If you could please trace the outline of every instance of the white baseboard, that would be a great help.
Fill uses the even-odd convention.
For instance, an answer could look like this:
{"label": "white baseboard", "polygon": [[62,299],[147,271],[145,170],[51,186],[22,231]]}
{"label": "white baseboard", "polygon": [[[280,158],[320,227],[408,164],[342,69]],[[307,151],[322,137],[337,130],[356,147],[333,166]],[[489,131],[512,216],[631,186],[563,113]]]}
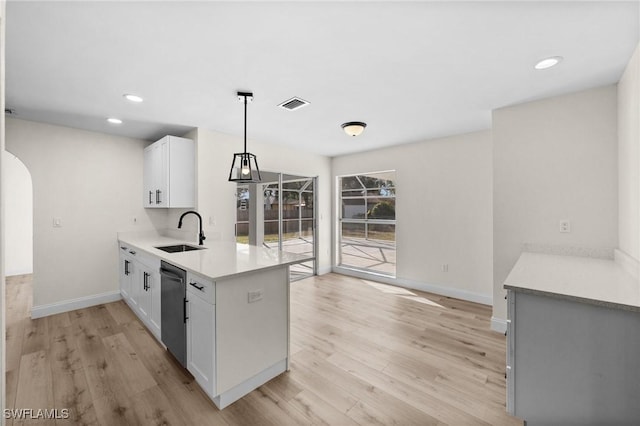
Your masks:
{"label": "white baseboard", "polygon": [[35,319],[52,315],[84,308],[101,304],[113,302],[122,299],[120,291],[114,291],[73,299],[67,300],[45,305],[33,306],[31,312],[31,318]]}
{"label": "white baseboard", "polygon": [[345,275],[353,276],[359,278],[398,286],[428,292],[440,295],[464,300],[482,304],[492,306],[493,302],[493,296],[471,292],[439,284],[426,283],[406,279],[389,277],[384,275],[368,273],[341,267],[334,267],[333,272]]}
{"label": "white baseboard", "polygon": [[31,268],[29,269],[15,269],[17,270],[9,269],[5,270],[5,275],[6,277],[20,275],[29,275],[33,273],[33,269]]}
{"label": "white baseboard", "polygon": [[505,333],[507,330],[507,323],[505,319],[497,318],[492,316],[491,321],[491,329],[498,332]]}
{"label": "white baseboard", "polygon": [[332,272],[333,271],[332,267],[324,267],[322,268],[318,268],[318,275],[324,275]]}

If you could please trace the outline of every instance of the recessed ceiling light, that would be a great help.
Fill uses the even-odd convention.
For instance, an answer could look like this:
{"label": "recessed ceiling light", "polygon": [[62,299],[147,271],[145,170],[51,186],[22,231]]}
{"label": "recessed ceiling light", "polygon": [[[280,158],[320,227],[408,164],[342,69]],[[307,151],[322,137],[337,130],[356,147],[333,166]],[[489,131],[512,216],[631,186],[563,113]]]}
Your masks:
{"label": "recessed ceiling light", "polygon": [[538,70],[542,70],[550,68],[560,63],[563,59],[561,56],[552,56],[554,57],[549,57],[541,60],[535,64],[534,68]]}
{"label": "recessed ceiling light", "polygon": [[108,118],[107,121],[112,124],[122,124],[123,122],[122,120],[117,118],[111,117],[112,118]]}
{"label": "recessed ceiling light", "polygon": [[143,98],[137,95],[131,94],[124,94],[123,97],[129,101],[137,103],[143,102]]}

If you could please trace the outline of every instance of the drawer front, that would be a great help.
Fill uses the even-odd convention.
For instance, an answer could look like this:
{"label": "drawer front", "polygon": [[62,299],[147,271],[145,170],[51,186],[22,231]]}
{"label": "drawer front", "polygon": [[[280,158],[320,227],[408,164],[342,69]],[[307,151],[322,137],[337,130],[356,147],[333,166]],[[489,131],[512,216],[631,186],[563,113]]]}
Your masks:
{"label": "drawer front", "polygon": [[198,275],[189,272],[187,275],[187,292],[188,292],[201,298],[205,301],[210,304],[215,304],[215,283],[208,279]]}

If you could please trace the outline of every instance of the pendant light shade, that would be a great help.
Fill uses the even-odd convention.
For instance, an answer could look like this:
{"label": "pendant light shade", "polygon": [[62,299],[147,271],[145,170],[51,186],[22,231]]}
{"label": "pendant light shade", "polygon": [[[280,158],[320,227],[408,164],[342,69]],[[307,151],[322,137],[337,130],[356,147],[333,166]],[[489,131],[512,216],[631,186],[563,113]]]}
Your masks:
{"label": "pendant light shade", "polygon": [[359,135],[363,132],[367,125],[363,122],[349,122],[342,124],[342,126],[341,126],[347,135],[354,137]]}
{"label": "pendant light shade", "polygon": [[248,152],[247,151],[247,103],[253,101],[253,94],[249,92],[238,92],[238,99],[244,103],[244,152],[240,153],[235,153],[234,156],[231,167],[228,180],[232,182],[243,183],[257,183],[261,182],[261,177],[256,156]]}

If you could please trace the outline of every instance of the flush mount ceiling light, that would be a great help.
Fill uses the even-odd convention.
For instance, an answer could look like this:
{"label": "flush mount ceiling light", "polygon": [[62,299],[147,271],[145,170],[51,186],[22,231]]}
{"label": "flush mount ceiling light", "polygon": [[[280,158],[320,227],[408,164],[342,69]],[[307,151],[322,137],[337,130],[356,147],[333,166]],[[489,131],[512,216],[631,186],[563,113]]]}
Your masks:
{"label": "flush mount ceiling light", "polygon": [[550,68],[555,66],[559,64],[563,59],[563,57],[559,56],[552,56],[554,57],[549,57],[541,60],[536,63],[534,67],[537,70],[542,70]]}
{"label": "flush mount ceiling light", "polygon": [[111,124],[113,124],[118,125],[123,123],[123,121],[117,118],[112,117],[107,119],[107,121]]}
{"label": "flush mount ceiling light", "polygon": [[354,137],[359,135],[363,132],[367,125],[366,123],[362,122],[348,122],[341,125],[341,126],[347,135]]}
{"label": "flush mount ceiling light", "polygon": [[131,94],[124,94],[123,97],[130,102],[139,103],[143,102],[143,98],[137,95]]}
{"label": "flush mount ceiling light", "polygon": [[235,153],[234,156],[228,180],[232,182],[243,183],[257,183],[261,182],[261,178],[256,157],[254,154],[247,152],[247,103],[253,101],[253,94],[250,92],[238,92],[237,94],[240,101],[244,103],[244,152],[240,153]]}

